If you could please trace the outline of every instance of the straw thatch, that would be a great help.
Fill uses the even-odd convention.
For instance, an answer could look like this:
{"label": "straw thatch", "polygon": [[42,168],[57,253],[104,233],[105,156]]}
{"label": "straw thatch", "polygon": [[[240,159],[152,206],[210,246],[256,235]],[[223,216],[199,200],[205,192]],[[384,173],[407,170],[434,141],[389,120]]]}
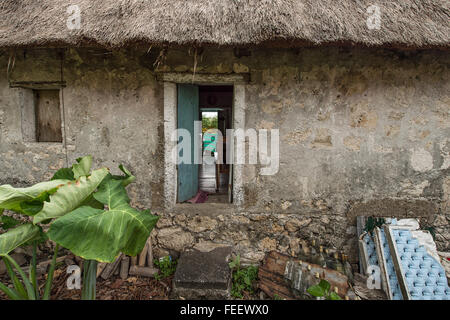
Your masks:
{"label": "straw thatch", "polygon": [[[120,47],[137,44],[154,45],[231,45],[250,46],[257,45],[290,46],[338,44],[424,48],[433,47],[449,48],[450,39],[450,12],[448,0],[89,0],[0,0],[0,47],[53,46],[75,46],[98,45],[108,47]],[[66,23],[68,15],[67,8],[71,4],[77,4],[81,11],[81,28],[77,30],[68,30]],[[381,29],[370,30],[365,23],[369,14],[365,11],[371,5],[379,5],[381,12]]]}

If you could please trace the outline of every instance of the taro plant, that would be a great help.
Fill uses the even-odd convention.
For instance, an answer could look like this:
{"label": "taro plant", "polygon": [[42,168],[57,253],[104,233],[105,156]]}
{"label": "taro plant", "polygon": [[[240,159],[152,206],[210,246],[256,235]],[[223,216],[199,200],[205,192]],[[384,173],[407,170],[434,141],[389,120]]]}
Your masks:
{"label": "taro plant", "polygon": [[[55,250],[54,258],[50,266],[50,271],[47,278],[43,295],[40,296],[36,279],[36,253],[38,243],[46,240],[47,238],[41,227],[30,222],[25,222],[17,220],[9,216],[1,215],[2,229],[7,231],[0,235],[0,255],[3,259],[9,276],[13,284],[13,288],[9,288],[0,282],[0,288],[10,299],[19,300],[28,299],[32,300],[39,299],[48,299],[50,295],[51,284],[53,279],[53,271],[56,260],[57,250]],[[14,188],[8,185],[0,186],[0,213],[3,213],[5,209],[18,213],[24,216],[32,216],[38,212],[43,206],[43,202],[49,199],[50,194],[56,192],[58,186],[68,182],[67,180],[56,179],[52,181],[39,183],[31,187],[25,188]],[[18,247],[31,244],[33,249],[31,264],[29,270],[28,277],[23,270],[8,254]],[[17,275],[20,275],[21,281]]]}
{"label": "taro plant", "polygon": [[331,287],[330,283],[327,281],[323,279],[322,278],[318,285],[314,285],[308,288],[307,292],[314,297],[319,298],[323,298],[326,300],[341,300],[340,296],[336,293],[332,291],[330,291]]}
{"label": "taro plant", "polygon": [[[95,289],[97,262],[113,262],[120,253],[134,256],[141,252],[150,233],[159,218],[150,214],[149,210],[141,211],[132,208],[125,187],[136,179],[127,169],[120,165],[119,169],[123,172],[123,176],[112,175],[106,167],[91,171],[92,157],[88,156],[79,159],[72,167],[58,170],[50,181],[40,183],[28,188],[14,188],[9,185],[0,186],[0,210],[5,209],[31,217],[32,221],[8,231],[0,236],[0,253],[8,262],[12,260],[8,255],[12,250],[34,239],[38,231],[56,243],[54,262],[60,245],[86,260],[83,275],[82,299],[95,299]],[[12,278],[16,291],[23,295],[8,294],[5,290],[6,286],[0,287],[11,299],[26,298],[35,298],[36,295],[24,295],[18,279]],[[49,271],[44,298],[49,298],[55,262],[52,264]],[[28,294],[29,284],[20,271],[18,265],[11,262],[21,276]],[[41,224],[51,224],[46,233],[42,231]],[[33,260],[28,280],[32,279],[31,272],[33,265]],[[39,291],[34,287],[34,292]]]}
{"label": "taro plant", "polygon": [[[50,267],[50,271],[45,284],[45,288],[42,297],[40,296],[36,276],[36,253],[38,243],[45,241],[46,237],[41,228],[29,223],[24,223],[0,236],[0,254],[5,264],[7,272],[13,283],[13,288],[8,287],[0,282],[0,290],[4,292],[10,299],[19,300],[35,300],[40,299],[47,300],[50,295],[51,284],[53,279],[53,272],[55,267],[57,251],[56,249]],[[28,277],[12,257],[7,254],[21,245],[27,245],[32,244],[32,258]],[[5,224],[1,227],[6,229]],[[22,280],[17,276],[19,275]]]}

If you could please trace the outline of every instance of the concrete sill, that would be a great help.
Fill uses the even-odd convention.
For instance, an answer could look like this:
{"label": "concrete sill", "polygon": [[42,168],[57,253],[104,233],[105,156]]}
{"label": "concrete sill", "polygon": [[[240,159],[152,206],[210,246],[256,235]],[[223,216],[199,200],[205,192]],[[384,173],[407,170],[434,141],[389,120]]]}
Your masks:
{"label": "concrete sill", "polygon": [[199,203],[195,204],[185,203],[177,203],[174,207],[172,211],[176,214],[184,214],[188,216],[193,216],[197,215],[204,216],[210,216],[210,217],[222,215],[228,215],[237,210],[236,206],[231,203]]}

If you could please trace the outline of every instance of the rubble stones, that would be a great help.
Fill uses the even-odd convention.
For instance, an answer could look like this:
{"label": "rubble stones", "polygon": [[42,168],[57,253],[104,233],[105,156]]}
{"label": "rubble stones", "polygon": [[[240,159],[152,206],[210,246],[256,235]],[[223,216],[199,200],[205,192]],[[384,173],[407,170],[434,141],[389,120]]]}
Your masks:
{"label": "rubble stones", "polygon": [[167,228],[159,230],[157,237],[158,243],[163,244],[165,248],[174,250],[178,251],[182,251],[187,248],[194,244],[194,237],[188,232],[184,231],[178,227],[170,227],[172,228]]}

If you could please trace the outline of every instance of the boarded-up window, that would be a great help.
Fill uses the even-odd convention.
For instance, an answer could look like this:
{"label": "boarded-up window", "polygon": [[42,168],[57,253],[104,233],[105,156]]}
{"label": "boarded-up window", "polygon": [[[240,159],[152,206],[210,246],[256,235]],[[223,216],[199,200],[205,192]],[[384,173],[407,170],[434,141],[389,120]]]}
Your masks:
{"label": "boarded-up window", "polygon": [[60,107],[59,90],[34,90],[34,100],[36,119],[36,142],[62,142],[61,118]]}

